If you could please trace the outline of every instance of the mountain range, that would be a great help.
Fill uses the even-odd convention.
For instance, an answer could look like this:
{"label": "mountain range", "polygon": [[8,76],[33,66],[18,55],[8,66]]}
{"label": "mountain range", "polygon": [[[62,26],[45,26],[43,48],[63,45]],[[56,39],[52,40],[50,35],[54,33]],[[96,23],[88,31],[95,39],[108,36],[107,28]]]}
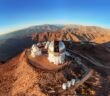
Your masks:
{"label": "mountain range", "polygon": [[74,25],[52,25],[46,24],[44,25],[34,26],[24,29],[13,32],[8,33],[3,35],[0,35],[0,61],[6,61],[15,56],[21,52],[26,48],[32,47],[30,46],[38,41],[42,42],[43,41],[51,40],[55,39],[66,40],[71,40],[77,42],[93,42],[101,44],[103,43],[107,46],[109,47],[110,45],[109,40],[110,42],[110,29],[101,28],[101,27],[92,26]]}

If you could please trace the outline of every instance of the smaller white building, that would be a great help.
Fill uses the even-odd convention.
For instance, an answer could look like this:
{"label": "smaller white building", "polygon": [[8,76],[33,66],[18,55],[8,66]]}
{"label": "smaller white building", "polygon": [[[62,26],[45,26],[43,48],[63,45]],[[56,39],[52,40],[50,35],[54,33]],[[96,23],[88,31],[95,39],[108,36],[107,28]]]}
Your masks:
{"label": "smaller white building", "polygon": [[31,51],[31,55],[33,58],[42,54],[41,50],[40,50],[36,44],[33,44],[32,47]]}
{"label": "smaller white building", "polygon": [[67,82],[62,84],[62,89],[66,90],[67,89],[71,87],[72,87],[72,84],[74,86],[76,82],[76,80],[74,79],[69,80],[71,81],[67,81]]}
{"label": "smaller white building", "polygon": [[76,83],[75,79],[71,79],[71,84],[74,85],[75,85],[75,81]]}

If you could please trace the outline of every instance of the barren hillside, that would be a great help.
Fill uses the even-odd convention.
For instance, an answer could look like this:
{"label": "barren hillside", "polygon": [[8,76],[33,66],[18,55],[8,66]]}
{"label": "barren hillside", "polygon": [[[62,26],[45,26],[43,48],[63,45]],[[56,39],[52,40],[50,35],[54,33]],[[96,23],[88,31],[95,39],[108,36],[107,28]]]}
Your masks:
{"label": "barren hillside", "polygon": [[[71,89],[64,92],[62,95],[57,92],[54,95],[50,94],[48,90],[52,88],[49,86],[53,86],[54,89],[54,85],[50,85],[54,83],[50,83],[52,82],[56,82],[56,80],[60,78],[65,78],[59,76],[63,73],[61,72],[57,73],[53,73],[55,74],[44,71],[39,70],[39,68],[37,69],[28,62],[25,55],[25,50],[26,50],[32,46],[32,44],[36,43],[38,42],[55,40],[72,41],[72,43],[67,45],[72,46],[72,50],[78,51],[80,55],[81,54],[84,54],[82,55],[86,56],[92,60],[95,59],[97,63],[98,62],[102,64],[104,66],[110,67],[110,30],[98,27],[90,26],[89,26],[67,25],[59,28],[53,27],[48,25],[45,27],[41,26],[43,31],[33,33],[33,29],[35,30],[39,29],[40,31],[40,27],[35,28],[31,27],[32,34],[28,35],[29,31],[24,35],[19,37],[15,37],[5,40],[4,41],[0,43],[0,92],[0,96],[65,96],[73,94],[73,92]],[[109,68],[101,67],[92,64],[86,60],[83,60],[83,63],[94,70],[94,75],[80,87],[89,85],[94,91],[95,89],[96,96],[106,96],[110,95],[110,72]],[[87,42],[94,42],[93,44],[97,43],[96,45],[92,45]],[[77,94],[77,96],[80,96],[77,91],[79,90],[76,90]],[[51,29],[55,29],[52,32]],[[63,81],[57,81],[60,83]],[[46,27],[46,29],[48,30],[44,31]],[[15,35],[16,34],[12,35],[15,36]],[[44,62],[45,64],[45,59]],[[52,80],[55,79],[54,81]]]}
{"label": "barren hillside", "polygon": [[110,31],[109,29],[99,28],[101,27],[87,26],[77,26],[73,25],[75,26],[71,25],[72,26],[66,25],[68,26],[64,26],[61,30],[53,32],[47,32],[37,33],[32,35],[33,39],[35,39],[39,41],[53,40],[53,39],[72,40],[76,42],[89,41],[97,43],[104,43],[110,41]]}
{"label": "barren hillside", "polygon": [[[0,88],[0,95],[3,96],[51,96],[51,95],[46,88],[49,88],[50,85],[47,85],[49,84],[56,81],[54,81],[54,77],[55,79],[56,80],[59,78],[63,78],[60,72],[60,71],[54,75],[52,74],[54,73],[44,71],[37,69],[34,67],[27,61],[25,53],[27,51],[24,51],[24,52],[12,59],[4,64],[1,64],[0,67]],[[109,69],[98,67],[93,65],[92,66],[90,62],[83,60],[87,66],[95,70],[94,75],[87,81],[86,82],[83,86],[87,86],[89,83],[89,87],[90,85],[92,89],[94,89],[97,95],[95,96],[101,96],[99,95],[107,96],[109,94],[110,82],[110,71]],[[82,54],[86,55],[87,54],[91,56],[95,59],[100,62],[104,65],[110,67],[110,52],[106,48],[101,45],[96,46],[91,49],[92,48],[87,46],[89,45],[74,45],[72,46],[76,46],[72,49],[78,51]],[[66,96],[65,94],[71,95],[73,91],[71,89],[61,94],[55,93],[54,96]],[[80,96],[79,93],[76,95],[79,96]],[[54,89],[54,85],[52,85]],[[47,84],[46,86],[43,85]],[[42,77],[43,76],[45,77]],[[42,86],[44,87],[41,87]]]}

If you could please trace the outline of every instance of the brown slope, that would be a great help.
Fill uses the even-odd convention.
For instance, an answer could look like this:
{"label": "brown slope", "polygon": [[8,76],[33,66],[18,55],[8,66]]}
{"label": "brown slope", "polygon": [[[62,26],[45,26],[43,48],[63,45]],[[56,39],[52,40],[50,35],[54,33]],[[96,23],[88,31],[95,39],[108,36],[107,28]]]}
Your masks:
{"label": "brown slope", "polygon": [[71,32],[79,36],[80,38],[78,39],[85,40],[89,40],[90,41],[95,39],[98,38],[105,36],[110,36],[110,29],[103,28],[94,26],[89,26],[75,25],[67,25],[61,30],[64,30],[66,32]]}
{"label": "brown slope", "polygon": [[[44,86],[46,82],[46,84],[51,81],[51,82],[55,82],[54,78],[55,78],[53,74],[46,72],[42,72],[35,69],[31,66],[30,65],[25,56],[25,52],[23,52],[23,53],[9,61],[6,64],[0,65],[0,86],[1,84],[0,91],[0,95],[3,96],[34,96],[48,96],[45,92],[45,95],[42,91],[42,87],[38,87],[40,86],[38,84],[40,80],[40,83],[43,85],[41,86],[48,87],[46,86]],[[93,48],[88,52],[83,49],[87,46],[81,47],[82,46],[77,46],[75,47],[81,51],[81,50],[86,53],[87,53],[92,56],[96,59],[98,60],[102,60],[103,64],[105,63],[105,65],[109,66],[110,58],[109,60],[110,54],[103,48],[105,47],[96,46],[98,47]],[[94,85],[96,90],[98,90],[97,96],[99,96],[104,93],[105,95],[105,92],[108,94],[109,86],[109,81],[107,81],[109,77],[106,78],[106,81],[104,77],[100,76],[100,78],[98,77],[97,76],[92,79],[96,78],[100,79],[101,78],[102,79],[97,82],[100,82],[100,86],[98,85]],[[101,72],[100,73],[96,73],[94,76],[98,74],[99,75],[102,71],[102,74],[105,69],[102,70],[99,68],[94,69],[99,71],[97,72]],[[61,76],[61,72],[60,74],[59,72],[57,78],[63,78],[65,77]],[[104,60],[104,55],[105,57],[107,53],[107,59],[105,58]],[[104,91],[106,86],[107,89],[105,90],[107,91]],[[99,91],[102,90],[102,92]],[[104,61],[107,60],[106,62]],[[94,80],[92,83],[93,84]],[[96,53],[96,57],[95,55]],[[108,61],[108,65],[107,63]],[[93,86],[92,84],[91,86]],[[101,89],[100,87],[101,85]],[[69,92],[68,90],[67,92]],[[58,96],[57,94],[56,96]],[[79,47],[81,48],[78,48]],[[85,62],[86,64],[86,61]],[[43,74],[45,75],[42,75]],[[72,93],[72,90],[71,91]]]}
{"label": "brown slope", "polygon": [[58,39],[62,40],[60,39],[65,40],[72,40],[77,42],[82,41],[92,41],[98,43],[103,43],[109,41],[110,41],[110,31],[109,29],[105,29],[100,27],[90,26],[77,26],[70,25],[66,26],[63,26],[65,27],[61,30],[54,32],[44,32],[37,34],[33,34],[32,38],[37,40],[39,41],[52,40],[56,39],[60,40]]}
{"label": "brown slope", "polygon": [[[32,67],[27,60],[25,56],[25,52],[24,52],[19,56],[17,57],[12,60],[11,60],[5,64],[0,66],[0,78],[1,76],[0,81],[1,81],[0,84],[1,86],[0,91],[0,95],[3,96],[34,96],[32,95],[37,96],[52,96],[46,93],[47,92],[49,92],[47,91],[51,89],[48,89],[50,86],[51,88],[57,85],[58,84],[60,84],[60,86],[65,79],[66,82],[65,78],[63,71],[61,72],[58,71],[58,73],[52,73],[45,71],[37,70]],[[64,67],[64,71],[66,68],[66,73],[68,70],[69,66],[65,68]],[[55,95],[54,93],[54,96],[63,96],[65,95],[58,95],[58,93]],[[70,94],[69,91],[66,91],[67,94]],[[71,94],[73,94],[73,92],[71,89]]]}
{"label": "brown slope", "polygon": [[102,37],[98,37],[91,41],[101,44],[102,43],[109,42],[110,40],[110,36],[100,36]]}
{"label": "brown slope", "polygon": [[77,36],[75,36],[75,35],[68,32],[69,33],[66,33],[62,31],[58,31],[54,32],[46,32],[37,34],[33,34],[32,37],[33,40],[42,41],[53,40],[57,39],[58,40],[72,40],[78,42],[79,42],[79,38],[78,40]]}
{"label": "brown slope", "polygon": [[40,94],[40,88],[39,90],[36,84],[35,84],[37,80],[37,75],[33,69],[33,68],[29,66],[27,62],[26,62],[24,57],[24,53],[21,54],[21,55],[11,60],[5,64],[1,65],[0,66],[0,86],[1,84],[0,91],[0,96],[23,96],[21,95],[26,96],[32,96],[32,94],[34,95],[36,94],[38,96],[46,96],[41,92]]}

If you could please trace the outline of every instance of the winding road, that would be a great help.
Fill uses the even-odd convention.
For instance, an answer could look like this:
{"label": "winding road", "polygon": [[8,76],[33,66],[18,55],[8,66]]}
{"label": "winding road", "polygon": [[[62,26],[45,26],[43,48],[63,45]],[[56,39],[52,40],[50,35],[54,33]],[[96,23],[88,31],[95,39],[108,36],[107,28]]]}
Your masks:
{"label": "winding road", "polygon": [[[68,52],[74,54],[83,58],[87,60],[96,66],[100,67],[109,68],[110,70],[110,67],[108,66],[106,66],[102,64],[97,61],[92,57],[90,55],[86,54],[86,56],[83,55],[77,51],[69,50],[71,49],[66,49]],[[73,56],[74,57],[76,56],[72,55],[71,54],[71,58]]]}

